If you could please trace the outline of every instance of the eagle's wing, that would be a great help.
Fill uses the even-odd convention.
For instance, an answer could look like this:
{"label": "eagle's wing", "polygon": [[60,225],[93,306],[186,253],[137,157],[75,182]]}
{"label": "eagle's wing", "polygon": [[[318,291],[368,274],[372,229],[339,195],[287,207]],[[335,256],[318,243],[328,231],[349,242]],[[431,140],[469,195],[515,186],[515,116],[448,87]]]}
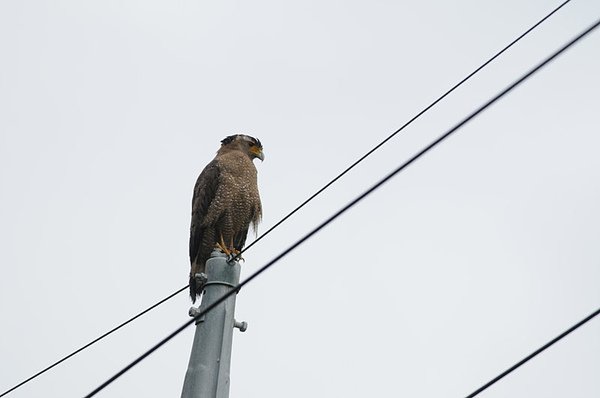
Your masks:
{"label": "eagle's wing", "polygon": [[191,263],[195,260],[199,252],[205,226],[203,222],[207,216],[210,205],[215,197],[219,182],[219,168],[216,159],[209,163],[201,173],[196,182],[192,202],[192,213],[190,231],[189,253]]}
{"label": "eagle's wing", "polygon": [[201,293],[198,289],[202,287],[196,286],[194,275],[199,272],[204,272],[204,268],[205,262],[212,250],[215,242],[214,237],[214,232],[205,221],[207,217],[210,206],[215,197],[218,188],[220,171],[217,159],[213,159],[205,168],[201,173],[196,182],[192,202],[192,213],[190,230],[189,253],[191,265],[190,280],[190,293],[194,301],[197,293]]}

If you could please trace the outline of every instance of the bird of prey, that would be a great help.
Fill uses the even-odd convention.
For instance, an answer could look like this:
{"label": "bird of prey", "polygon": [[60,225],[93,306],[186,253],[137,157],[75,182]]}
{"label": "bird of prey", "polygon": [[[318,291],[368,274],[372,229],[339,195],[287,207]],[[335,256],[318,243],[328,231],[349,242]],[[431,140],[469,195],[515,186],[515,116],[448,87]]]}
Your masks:
{"label": "bird of prey", "polygon": [[203,169],[196,182],[193,193],[189,248],[191,267],[189,283],[192,302],[202,293],[203,287],[194,276],[198,273],[204,272],[206,263],[215,247],[229,256],[239,254],[244,246],[250,225],[255,231],[262,215],[262,208],[257,185],[257,171],[252,160],[256,159],[264,160],[262,144],[258,139],[242,134],[228,136],[221,141],[221,146],[213,160]]}

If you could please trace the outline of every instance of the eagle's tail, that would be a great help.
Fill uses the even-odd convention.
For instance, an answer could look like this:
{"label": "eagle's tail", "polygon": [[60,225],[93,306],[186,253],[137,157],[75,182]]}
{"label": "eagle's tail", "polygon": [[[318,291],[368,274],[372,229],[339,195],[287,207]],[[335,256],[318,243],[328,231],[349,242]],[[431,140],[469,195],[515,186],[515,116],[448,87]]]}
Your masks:
{"label": "eagle's tail", "polygon": [[201,296],[204,289],[204,286],[206,282],[206,278],[204,273],[196,269],[198,267],[193,267],[190,273],[189,282],[190,296],[193,304],[196,300],[196,299]]}
{"label": "eagle's tail", "polygon": [[198,284],[196,279],[191,273],[190,275],[189,282],[190,296],[193,304],[195,302],[198,295]]}

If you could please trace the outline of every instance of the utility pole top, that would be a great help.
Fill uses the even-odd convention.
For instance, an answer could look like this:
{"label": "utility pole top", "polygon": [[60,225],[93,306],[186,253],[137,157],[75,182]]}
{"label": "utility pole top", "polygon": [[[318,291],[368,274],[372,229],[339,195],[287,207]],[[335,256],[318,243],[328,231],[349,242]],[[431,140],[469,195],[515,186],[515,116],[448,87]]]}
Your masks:
{"label": "utility pole top", "polygon": [[[230,367],[233,332],[234,326],[244,332],[247,328],[247,323],[235,321],[234,316],[236,295],[233,294],[207,314],[197,320],[193,346],[181,396],[183,398],[228,398],[229,394]],[[240,266],[237,261],[227,261],[227,255],[215,249],[206,263],[206,275],[197,273],[196,278],[206,278],[203,295],[200,308],[192,307],[189,312],[190,316],[195,316],[207,307],[235,288],[239,284]]]}

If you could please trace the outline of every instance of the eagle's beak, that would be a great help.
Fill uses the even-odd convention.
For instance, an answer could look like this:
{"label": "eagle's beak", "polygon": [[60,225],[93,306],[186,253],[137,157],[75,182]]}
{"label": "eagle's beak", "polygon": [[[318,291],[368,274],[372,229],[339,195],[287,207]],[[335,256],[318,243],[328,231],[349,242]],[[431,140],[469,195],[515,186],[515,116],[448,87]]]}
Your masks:
{"label": "eagle's beak", "polygon": [[262,161],[264,161],[265,155],[264,157],[264,153],[262,149],[256,146],[252,146],[254,147],[251,147],[251,152],[258,158]]}

